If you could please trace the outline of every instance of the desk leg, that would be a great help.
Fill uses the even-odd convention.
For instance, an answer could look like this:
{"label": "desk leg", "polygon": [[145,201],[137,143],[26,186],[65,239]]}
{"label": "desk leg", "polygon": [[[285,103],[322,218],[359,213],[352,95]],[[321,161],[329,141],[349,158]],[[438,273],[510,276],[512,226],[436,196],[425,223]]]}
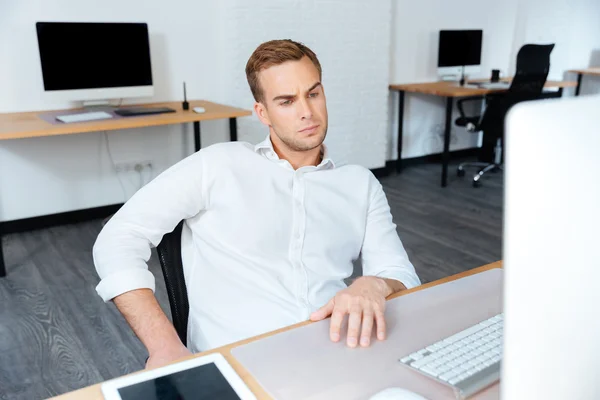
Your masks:
{"label": "desk leg", "polygon": [[237,141],[237,119],[235,118],[229,118],[230,136],[230,141]]}
{"label": "desk leg", "polygon": [[446,117],[444,139],[444,147],[442,157],[442,172],[441,187],[446,187],[447,185],[448,166],[450,157],[449,150],[450,141],[451,135],[452,111],[453,111],[453,97],[447,97],[446,102]]}
{"label": "desk leg", "polygon": [[583,74],[579,73],[578,76],[577,80],[577,84],[575,94],[575,96],[579,96],[581,87]]}
{"label": "desk leg", "polygon": [[559,88],[558,93],[558,97],[562,97],[563,95],[563,88]]}
{"label": "desk leg", "polygon": [[3,250],[2,237],[1,232],[0,235],[0,277],[5,277],[6,275],[6,270],[4,260]]}
{"label": "desk leg", "polygon": [[200,126],[200,122],[196,120],[193,124],[194,126],[194,136],[195,152],[199,151],[201,148]]}
{"label": "desk leg", "polygon": [[398,174],[402,171],[402,155],[403,133],[403,123],[404,105],[404,101],[405,91],[399,91],[399,93],[398,125],[397,161],[396,168]]}

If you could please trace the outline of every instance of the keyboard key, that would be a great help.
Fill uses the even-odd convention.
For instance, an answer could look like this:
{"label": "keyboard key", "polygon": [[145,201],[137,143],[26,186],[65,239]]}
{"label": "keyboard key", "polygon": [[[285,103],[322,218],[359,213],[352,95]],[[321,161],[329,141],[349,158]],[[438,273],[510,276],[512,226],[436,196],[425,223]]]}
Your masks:
{"label": "keyboard key", "polygon": [[440,375],[439,378],[440,379],[444,381],[447,381],[454,377],[458,375],[454,370],[450,370],[452,371],[449,371]]}
{"label": "keyboard key", "polygon": [[407,356],[403,358],[400,361],[403,363],[407,363],[413,359],[409,356]]}
{"label": "keyboard key", "polygon": [[439,373],[438,372],[436,369],[426,366],[422,368],[421,367],[421,371],[431,375],[435,377],[437,377]]}

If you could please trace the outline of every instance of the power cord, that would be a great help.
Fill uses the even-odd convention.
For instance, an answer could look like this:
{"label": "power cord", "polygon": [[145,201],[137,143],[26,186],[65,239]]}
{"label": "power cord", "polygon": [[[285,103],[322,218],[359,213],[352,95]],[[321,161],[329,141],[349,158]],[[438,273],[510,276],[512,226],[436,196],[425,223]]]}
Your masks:
{"label": "power cord", "polygon": [[[110,148],[108,135],[106,130],[105,132],[104,130],[105,143],[106,149],[110,159],[113,166],[113,170],[116,172],[117,168]],[[127,201],[127,192],[119,174],[117,172],[117,177],[119,182],[122,189],[123,194],[124,198],[124,202]]]}

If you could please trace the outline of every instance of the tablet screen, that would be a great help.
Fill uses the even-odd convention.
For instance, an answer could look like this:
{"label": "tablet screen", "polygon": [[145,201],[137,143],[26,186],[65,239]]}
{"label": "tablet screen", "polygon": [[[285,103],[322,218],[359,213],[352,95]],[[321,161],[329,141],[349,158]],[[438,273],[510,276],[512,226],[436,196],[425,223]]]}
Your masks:
{"label": "tablet screen", "polygon": [[227,400],[240,400],[240,398],[227,381],[218,368],[213,362],[196,367],[117,389],[119,394],[123,400],[187,400],[191,399],[198,400],[218,399]]}

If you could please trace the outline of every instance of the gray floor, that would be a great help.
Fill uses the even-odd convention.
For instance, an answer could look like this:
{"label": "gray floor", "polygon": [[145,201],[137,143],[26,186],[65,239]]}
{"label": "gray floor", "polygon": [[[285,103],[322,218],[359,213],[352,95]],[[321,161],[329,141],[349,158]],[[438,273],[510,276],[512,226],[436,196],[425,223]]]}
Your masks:
{"label": "gray floor", "polygon": [[[6,236],[4,240],[8,277],[0,279],[0,399],[37,399],[56,395],[141,369],[147,353],[113,305],[103,303],[94,290],[98,280],[94,270],[91,255],[91,247],[101,228],[101,220]],[[502,205],[502,174],[495,175],[486,180],[482,188],[474,189],[467,178],[459,179],[451,172],[449,188],[439,188],[440,165],[423,165],[408,168],[400,175],[382,179],[401,238],[423,282],[437,279],[501,259]],[[168,312],[168,303],[157,259],[153,256],[150,267],[157,278],[157,296],[162,307]]]}

